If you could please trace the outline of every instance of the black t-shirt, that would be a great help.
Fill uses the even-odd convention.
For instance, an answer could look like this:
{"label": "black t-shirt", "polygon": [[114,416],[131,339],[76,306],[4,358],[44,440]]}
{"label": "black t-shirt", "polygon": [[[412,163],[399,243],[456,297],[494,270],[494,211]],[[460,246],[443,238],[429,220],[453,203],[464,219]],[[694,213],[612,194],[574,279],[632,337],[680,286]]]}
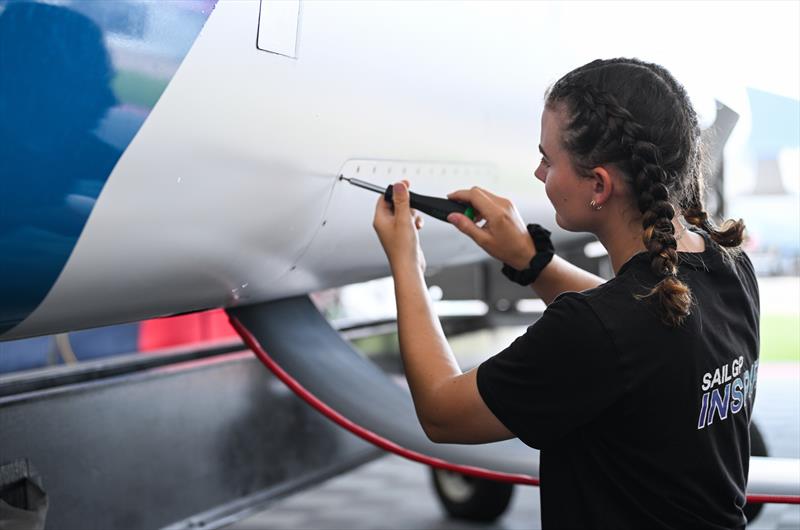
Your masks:
{"label": "black t-shirt", "polygon": [[523,442],[540,450],[542,524],[544,528],[741,528],[747,523],[743,513],[749,458],[749,427],[758,365],[759,337],[759,302],[757,285],[752,265],[744,253],[726,260],[705,233],[706,249],[703,253],[680,253],[679,277],[689,286],[695,299],[689,316],[681,328],[670,328],[661,322],[652,299],[638,300],[633,295],[644,294],[658,282],[645,253],[632,257],[612,280],[592,290],[561,294],[526,332],[503,351],[480,365],[477,376],[478,390],[491,411]]}

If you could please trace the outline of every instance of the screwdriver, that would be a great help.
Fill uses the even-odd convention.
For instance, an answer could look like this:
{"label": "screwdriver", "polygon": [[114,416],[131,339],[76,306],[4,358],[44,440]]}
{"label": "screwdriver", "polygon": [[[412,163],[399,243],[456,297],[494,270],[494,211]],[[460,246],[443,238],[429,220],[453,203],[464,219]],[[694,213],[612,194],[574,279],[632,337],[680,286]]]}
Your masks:
{"label": "screwdriver", "polygon": [[[409,191],[411,208],[418,210],[443,221],[447,221],[447,216],[452,213],[457,213],[462,214],[474,221],[475,217],[475,211],[470,205],[446,199],[417,194]],[[390,185],[385,189],[377,185],[353,178],[347,178],[340,174],[340,180],[344,180],[355,186],[382,194],[387,202],[393,203],[393,185]]]}

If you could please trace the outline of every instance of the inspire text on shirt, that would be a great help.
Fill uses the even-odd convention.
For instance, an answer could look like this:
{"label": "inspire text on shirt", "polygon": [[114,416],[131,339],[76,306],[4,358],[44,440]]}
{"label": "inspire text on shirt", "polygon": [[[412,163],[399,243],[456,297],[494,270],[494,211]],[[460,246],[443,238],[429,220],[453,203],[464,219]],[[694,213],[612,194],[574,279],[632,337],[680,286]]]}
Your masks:
{"label": "inspire text on shirt", "polygon": [[697,426],[698,430],[714,423],[715,419],[726,420],[730,415],[737,414],[743,407],[751,405],[757,379],[758,361],[754,362],[750,369],[744,368],[744,356],[740,357],[717,368],[712,372],[705,373],[702,379],[701,391],[703,392]]}

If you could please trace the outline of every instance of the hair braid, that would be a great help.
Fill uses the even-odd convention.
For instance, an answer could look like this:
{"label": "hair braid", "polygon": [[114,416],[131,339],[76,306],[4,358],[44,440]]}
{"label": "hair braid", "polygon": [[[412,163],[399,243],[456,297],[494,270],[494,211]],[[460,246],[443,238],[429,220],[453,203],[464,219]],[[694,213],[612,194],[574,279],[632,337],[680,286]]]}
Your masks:
{"label": "hair braid", "polygon": [[703,196],[705,191],[703,173],[701,169],[702,161],[699,123],[695,112],[684,89],[663,67],[654,64],[644,63],[652,70],[668,83],[674,94],[681,101],[681,106],[687,114],[697,141],[692,156],[691,170],[688,181],[684,187],[684,193],[680,201],[684,217],[689,223],[703,230],[709,234],[713,241],[725,248],[735,248],[741,245],[745,226],[743,221],[726,220],[720,228],[716,228],[705,211]]}
{"label": "hair braid", "polygon": [[702,150],[697,116],[683,87],[662,67],[633,59],[614,59],[607,61],[594,61],[569,73],[548,90],[546,98],[549,106],[564,102],[570,115],[563,141],[578,172],[584,174],[601,164],[614,163],[627,175],[639,210],[642,215],[642,240],[648,252],[652,270],[661,280],[646,294],[637,298],[656,298],[664,321],[669,326],[679,326],[690,313],[692,298],[690,288],[678,278],[679,259],[673,223],[678,204],[687,211],[687,220],[707,230],[714,240],[724,246],[738,246],[736,228],[741,233],[742,224],[726,228],[727,232],[715,232],[702,208]]}
{"label": "hair braid", "polygon": [[732,219],[725,220],[721,227],[717,228],[713,223],[705,211],[703,197],[703,184],[700,179],[692,190],[692,195],[688,198],[684,214],[684,218],[691,224],[700,228],[708,233],[712,240],[721,246],[727,248],[736,248],[740,246],[743,240],[745,225],[742,219],[735,221]]}
{"label": "hair braid", "polygon": [[652,270],[656,275],[665,277],[644,297],[656,296],[663,311],[662,318],[669,326],[679,326],[690,313],[692,299],[690,290],[678,277],[678,264],[677,241],[674,236],[674,226],[672,221],[675,216],[675,210],[669,199],[668,176],[662,165],[662,154],[658,146],[648,139],[643,127],[636,122],[629,113],[620,108],[618,115],[628,115],[623,127],[621,142],[630,148],[630,167],[633,178],[634,193],[638,197],[637,205],[642,215],[642,241],[648,251]]}
{"label": "hair braid", "polygon": [[692,298],[690,290],[678,277],[678,263],[677,242],[672,221],[675,215],[675,210],[669,199],[666,174],[660,165],[660,155],[658,147],[653,143],[640,140],[635,143],[631,158],[633,167],[639,166],[639,173],[634,180],[636,193],[639,197],[638,206],[643,215],[642,220],[643,231],[642,240],[649,253],[651,268],[655,274],[665,277],[642,298],[654,296],[658,299],[664,322],[673,327],[680,325],[690,313]]}

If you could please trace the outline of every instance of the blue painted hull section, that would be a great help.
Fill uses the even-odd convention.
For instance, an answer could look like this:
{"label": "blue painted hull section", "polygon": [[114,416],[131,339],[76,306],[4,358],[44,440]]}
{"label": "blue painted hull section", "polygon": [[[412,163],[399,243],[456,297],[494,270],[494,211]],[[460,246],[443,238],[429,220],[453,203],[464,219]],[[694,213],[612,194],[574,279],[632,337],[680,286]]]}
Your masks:
{"label": "blue painted hull section", "polygon": [[51,289],[73,251],[97,199],[112,170],[168,84],[213,9],[216,0],[187,0],[179,2],[150,2],[136,1],[98,2],[89,0],[72,2],[57,6],[31,2],[0,3],[0,232],[0,335],[17,325],[35,310]]}

